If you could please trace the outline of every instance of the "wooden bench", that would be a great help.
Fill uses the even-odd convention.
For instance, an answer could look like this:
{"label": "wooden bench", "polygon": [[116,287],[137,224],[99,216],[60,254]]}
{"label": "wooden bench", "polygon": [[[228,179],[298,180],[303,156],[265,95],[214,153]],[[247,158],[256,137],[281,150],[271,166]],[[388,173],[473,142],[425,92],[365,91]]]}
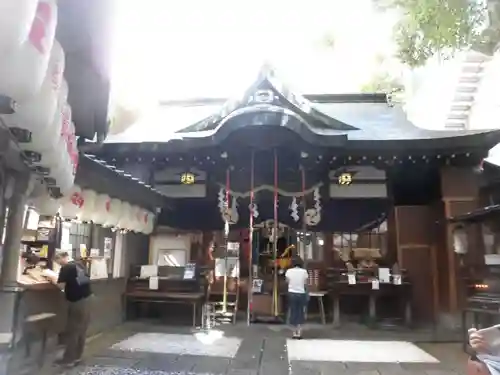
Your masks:
{"label": "wooden bench", "polygon": [[25,352],[27,357],[31,357],[31,348],[32,340],[36,339],[41,334],[41,350],[39,356],[39,364],[41,367],[44,363],[48,334],[51,325],[56,316],[56,313],[50,313],[46,312],[27,316],[23,323],[23,339],[25,347]]}

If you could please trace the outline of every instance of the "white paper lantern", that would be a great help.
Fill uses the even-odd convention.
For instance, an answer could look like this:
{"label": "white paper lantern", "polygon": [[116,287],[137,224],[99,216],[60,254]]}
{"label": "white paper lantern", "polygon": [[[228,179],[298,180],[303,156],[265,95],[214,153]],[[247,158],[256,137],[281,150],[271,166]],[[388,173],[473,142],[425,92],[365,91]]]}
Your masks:
{"label": "white paper lantern", "polygon": [[122,210],[123,204],[121,200],[114,198],[110,200],[110,207],[109,214],[107,220],[103,225],[105,227],[117,227],[119,222],[122,215]]}
{"label": "white paper lantern", "polygon": [[94,212],[92,216],[92,221],[96,224],[101,225],[105,224],[108,220],[111,203],[111,198],[106,194],[99,194],[96,198],[95,203]]}
{"label": "white paper lantern", "polygon": [[79,214],[79,219],[82,221],[88,222],[92,220],[93,214],[94,213],[97,194],[96,192],[92,190],[87,189],[82,191],[82,196],[84,201],[83,206]]}
{"label": "white paper lantern", "polygon": [[82,209],[84,200],[82,194],[82,190],[78,185],[74,185],[70,190],[68,194],[61,199],[60,216],[66,219],[74,219],[78,217]]}
{"label": "white paper lantern", "polygon": [[49,195],[46,190],[43,194],[30,200],[30,204],[40,216],[55,216],[59,210],[61,202],[58,200],[53,198]]}
{"label": "white paper lantern", "polygon": [[0,59],[0,94],[6,95],[17,101],[23,101],[35,95],[39,91],[48,68],[50,54],[53,46],[58,14],[56,0],[39,0],[34,20],[33,20],[27,40],[19,47],[11,51]]}
{"label": "white paper lantern", "polygon": [[131,206],[130,204],[126,202],[122,202],[121,212],[121,216],[118,221],[117,226],[118,228],[126,230],[130,230],[131,212]]}

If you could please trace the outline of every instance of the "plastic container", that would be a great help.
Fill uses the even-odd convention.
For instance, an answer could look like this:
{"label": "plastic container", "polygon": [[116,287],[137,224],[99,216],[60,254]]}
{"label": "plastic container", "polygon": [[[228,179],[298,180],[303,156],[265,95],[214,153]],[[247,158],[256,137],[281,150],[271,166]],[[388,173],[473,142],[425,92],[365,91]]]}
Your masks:
{"label": "plastic container", "polygon": [[36,152],[53,148],[57,142],[55,135],[59,132],[60,125],[58,116],[65,102],[60,103],[62,93],[67,97],[67,84],[64,88],[65,92],[61,93],[63,86],[63,77],[65,62],[64,53],[60,45],[57,41],[53,47],[48,70],[41,88],[37,94],[26,101],[17,103],[14,114],[3,116],[5,122],[20,144],[22,149]]}
{"label": "plastic container", "polygon": [[4,56],[13,50],[21,47],[21,45],[25,43],[28,38],[35,16],[39,0],[0,0],[0,56]]}
{"label": "plastic container", "polygon": [[[40,0],[38,3],[35,16],[31,25],[28,37],[22,45],[12,50],[0,59],[0,95],[5,95],[18,102],[25,101],[34,96],[39,92],[48,68],[49,60],[54,41],[55,33],[57,22],[57,5],[55,0]],[[24,0],[15,0],[21,2]]]}

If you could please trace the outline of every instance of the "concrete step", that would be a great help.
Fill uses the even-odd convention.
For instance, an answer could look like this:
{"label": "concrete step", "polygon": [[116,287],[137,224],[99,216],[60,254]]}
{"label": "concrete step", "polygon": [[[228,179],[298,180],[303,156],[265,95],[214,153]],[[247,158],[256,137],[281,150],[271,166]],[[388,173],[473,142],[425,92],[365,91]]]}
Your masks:
{"label": "concrete step", "polygon": [[459,113],[461,112],[455,113],[451,112],[448,116],[447,120],[457,120],[465,122],[468,119],[469,113],[463,113],[465,112]]}
{"label": "concrete step", "polygon": [[474,101],[475,96],[473,94],[469,93],[457,93],[454,95],[451,105],[458,103],[456,102],[465,103],[471,103],[471,105]]}
{"label": "concrete step", "polygon": [[472,104],[470,103],[453,103],[450,109],[450,112],[455,112],[470,111]]}
{"label": "concrete step", "polygon": [[478,90],[478,86],[477,84],[471,85],[463,84],[461,83],[456,87],[455,92],[460,93],[474,93]]}

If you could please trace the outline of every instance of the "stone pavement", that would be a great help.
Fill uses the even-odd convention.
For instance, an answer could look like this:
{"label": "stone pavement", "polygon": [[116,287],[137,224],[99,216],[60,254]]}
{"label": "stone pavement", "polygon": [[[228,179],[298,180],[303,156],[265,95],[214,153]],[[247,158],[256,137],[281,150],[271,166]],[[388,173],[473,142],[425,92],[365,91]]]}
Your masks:
{"label": "stone pavement", "polygon": [[[335,353],[330,357],[322,361],[300,360],[289,359],[287,348],[287,331],[266,326],[238,328],[230,327],[224,328],[225,335],[212,342],[199,342],[188,328],[127,324],[111,332],[96,338],[90,342],[87,348],[84,364],[71,370],[62,371],[48,364],[41,372],[42,375],[54,375],[58,374],[75,375],[83,374],[90,375],[167,375],[172,374],[189,375],[331,375],[464,375],[467,356],[461,352],[460,344],[418,344],[419,348],[437,359],[439,363],[398,363],[398,358],[393,359],[392,363],[364,363],[355,358],[350,362],[335,361]],[[325,340],[322,348],[318,346],[318,353],[334,340]],[[389,355],[399,355],[395,353],[381,353],[382,357]]]}

